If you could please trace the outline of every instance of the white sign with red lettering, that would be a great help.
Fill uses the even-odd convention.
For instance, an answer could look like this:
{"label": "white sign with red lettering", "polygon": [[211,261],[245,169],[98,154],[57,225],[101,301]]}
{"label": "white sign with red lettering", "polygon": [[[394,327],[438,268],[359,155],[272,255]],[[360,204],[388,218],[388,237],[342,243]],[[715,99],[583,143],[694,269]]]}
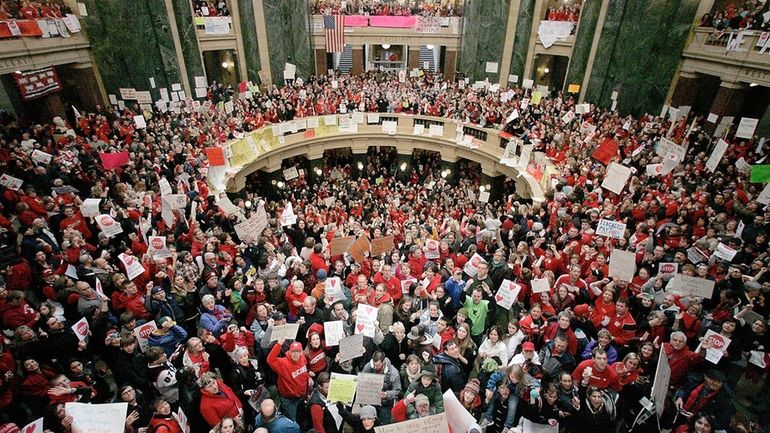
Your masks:
{"label": "white sign with red lettering", "polygon": [[14,177],[7,174],[3,174],[0,178],[0,184],[12,190],[17,191],[20,189],[23,183],[23,180]]}
{"label": "white sign with red lettering", "polygon": [[439,241],[431,239],[427,239],[426,242],[425,258],[429,260],[437,259],[440,257],[439,248]]}
{"label": "white sign with red lettering", "polygon": [[105,214],[96,216],[96,221],[101,231],[108,237],[112,237],[118,234],[123,233],[122,227],[114,220],[112,216]]}
{"label": "white sign with red lettering", "polygon": [[124,253],[119,254],[119,258],[123,264],[126,270],[129,280],[133,280],[140,275],[145,272],[145,269],[137,258],[131,255]]}
{"label": "white sign with red lettering", "polygon": [[658,268],[659,266],[658,276],[662,276],[666,278],[672,277],[678,273],[678,263],[674,262],[660,262]]}
{"label": "white sign with red lettering", "polygon": [[21,428],[20,433],[43,433],[43,417],[39,418],[33,422],[27,425],[22,429]]}
{"label": "white sign with red lettering", "polygon": [[511,306],[518,300],[518,296],[521,290],[521,286],[512,282],[512,281],[505,279],[502,283],[495,297],[497,305],[510,311]]}
{"label": "white sign with red lettering", "polygon": [[[731,339],[711,330],[708,330],[703,338],[710,342],[710,348],[707,349],[705,359],[712,363],[717,364],[725,354],[727,347],[731,344]],[[696,353],[700,351],[700,346],[696,351]]]}
{"label": "white sign with red lettering", "polygon": [[154,320],[148,322],[135,328],[134,331],[139,347],[142,352],[146,351],[148,347],[148,339],[150,335],[157,327]]}
{"label": "white sign with red lettering", "polygon": [[148,253],[155,259],[164,259],[170,257],[171,255],[166,243],[166,238],[163,236],[150,236],[149,238]]}
{"label": "white sign with red lettering", "polygon": [[79,341],[84,341],[88,337],[89,333],[89,326],[88,322],[84,316],[76,323],[71,327],[77,337],[78,337]]}
{"label": "white sign with red lettering", "polygon": [[372,306],[364,304],[358,304],[357,317],[355,328],[355,334],[362,334],[371,338],[374,338],[375,332],[375,323],[377,319],[378,309]]}
{"label": "white sign with red lettering", "polygon": [[475,277],[478,271],[478,268],[481,263],[485,263],[484,259],[476,253],[471,258],[465,265],[463,270],[468,276]]}

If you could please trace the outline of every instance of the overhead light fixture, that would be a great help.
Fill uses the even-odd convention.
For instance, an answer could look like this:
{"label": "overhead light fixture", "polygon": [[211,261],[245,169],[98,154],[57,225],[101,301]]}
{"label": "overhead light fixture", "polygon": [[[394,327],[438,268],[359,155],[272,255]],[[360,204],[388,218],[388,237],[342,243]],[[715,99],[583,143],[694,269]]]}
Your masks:
{"label": "overhead light fixture", "polygon": [[750,82],[749,87],[757,87],[758,85],[758,83],[751,83]]}
{"label": "overhead light fixture", "polygon": [[405,171],[407,167],[407,163],[406,162],[402,162],[400,166],[401,171]]}
{"label": "overhead light fixture", "polygon": [[550,72],[549,68],[545,67],[547,68],[544,68],[543,72],[545,73],[543,74],[548,74]]}
{"label": "overhead light fixture", "polygon": [[359,170],[363,170],[364,166],[362,162],[358,162],[357,167]]}
{"label": "overhead light fixture", "polygon": [[482,193],[486,191],[486,190],[485,186],[481,185],[479,189]]}
{"label": "overhead light fixture", "polygon": [[283,188],[285,184],[284,183],[283,181],[278,181],[277,183],[277,187],[279,188]]}
{"label": "overhead light fixture", "polygon": [[252,204],[252,202],[248,200],[247,199],[244,203],[244,206],[247,208],[251,208]]}
{"label": "overhead light fixture", "polygon": [[441,172],[441,176],[442,178],[446,178],[450,173],[450,171],[451,170],[447,169]]}
{"label": "overhead light fixture", "polygon": [[271,184],[275,186],[276,184],[277,186],[277,182],[274,178],[271,182]]}
{"label": "overhead light fixture", "polygon": [[434,45],[433,44],[430,44],[426,45],[426,47],[428,50],[432,50],[434,49]]}
{"label": "overhead light fixture", "polygon": [[490,190],[491,192],[491,185],[489,184],[486,185],[486,190]]}
{"label": "overhead light fixture", "polygon": [[224,68],[227,68],[228,67],[228,63],[229,62],[226,61],[222,62],[221,66]]}
{"label": "overhead light fixture", "polygon": [[381,45],[383,49],[387,49],[386,50],[390,48],[392,46],[389,44],[383,44]]}
{"label": "overhead light fixture", "polygon": [[319,176],[323,175],[322,174],[322,170],[320,168],[316,168],[315,171],[315,173]]}

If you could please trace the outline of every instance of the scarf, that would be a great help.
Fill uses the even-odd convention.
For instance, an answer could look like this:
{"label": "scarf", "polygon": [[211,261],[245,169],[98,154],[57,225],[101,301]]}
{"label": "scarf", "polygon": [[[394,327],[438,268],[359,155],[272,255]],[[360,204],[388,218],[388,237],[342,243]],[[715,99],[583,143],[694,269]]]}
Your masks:
{"label": "scarf", "polygon": [[704,406],[715,397],[718,391],[707,390],[708,392],[704,394],[705,384],[699,384],[689,395],[684,405],[685,410],[695,414],[700,413]]}

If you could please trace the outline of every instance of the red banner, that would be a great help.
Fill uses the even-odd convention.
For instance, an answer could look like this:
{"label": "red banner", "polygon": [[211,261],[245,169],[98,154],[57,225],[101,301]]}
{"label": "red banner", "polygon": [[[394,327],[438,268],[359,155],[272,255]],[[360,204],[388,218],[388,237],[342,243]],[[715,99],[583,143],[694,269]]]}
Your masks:
{"label": "red banner", "polygon": [[593,158],[601,162],[605,165],[608,166],[612,160],[616,156],[619,147],[618,142],[613,139],[608,137],[602,142],[592,155]]}
{"label": "red banner", "polygon": [[5,20],[0,22],[0,38],[23,37],[42,37],[42,31],[35,20]]}
{"label": "red banner", "polygon": [[99,153],[99,156],[102,162],[103,167],[107,170],[110,170],[117,167],[128,165],[129,161],[129,154],[126,150],[121,152],[113,153]]}
{"label": "red banner", "polygon": [[53,66],[43,68],[24,72],[14,73],[13,75],[21,96],[25,100],[29,100],[44,96],[62,90],[61,83],[58,78]]}
{"label": "red banner", "polygon": [[416,26],[416,16],[369,16],[370,27],[406,28],[411,28]]}
{"label": "red banner", "polygon": [[369,17],[361,15],[349,15],[344,17],[344,27],[368,27]]}

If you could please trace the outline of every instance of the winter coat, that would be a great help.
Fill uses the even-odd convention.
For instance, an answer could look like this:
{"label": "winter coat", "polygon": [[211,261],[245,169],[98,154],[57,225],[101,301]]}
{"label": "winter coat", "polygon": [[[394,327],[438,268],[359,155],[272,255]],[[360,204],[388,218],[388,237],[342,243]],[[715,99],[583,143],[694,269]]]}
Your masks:
{"label": "winter coat", "polygon": [[441,353],[434,357],[433,361],[440,370],[439,380],[441,385],[442,393],[449,389],[451,389],[457,396],[465,386],[468,380],[465,374],[465,372],[459,360],[451,357],[445,353]]}
{"label": "winter coat", "polygon": [[213,427],[225,417],[237,417],[242,406],[240,401],[231,388],[226,385],[221,381],[217,381],[219,389],[218,394],[213,394],[202,388],[201,395],[200,410],[201,414],[209,425]]}

